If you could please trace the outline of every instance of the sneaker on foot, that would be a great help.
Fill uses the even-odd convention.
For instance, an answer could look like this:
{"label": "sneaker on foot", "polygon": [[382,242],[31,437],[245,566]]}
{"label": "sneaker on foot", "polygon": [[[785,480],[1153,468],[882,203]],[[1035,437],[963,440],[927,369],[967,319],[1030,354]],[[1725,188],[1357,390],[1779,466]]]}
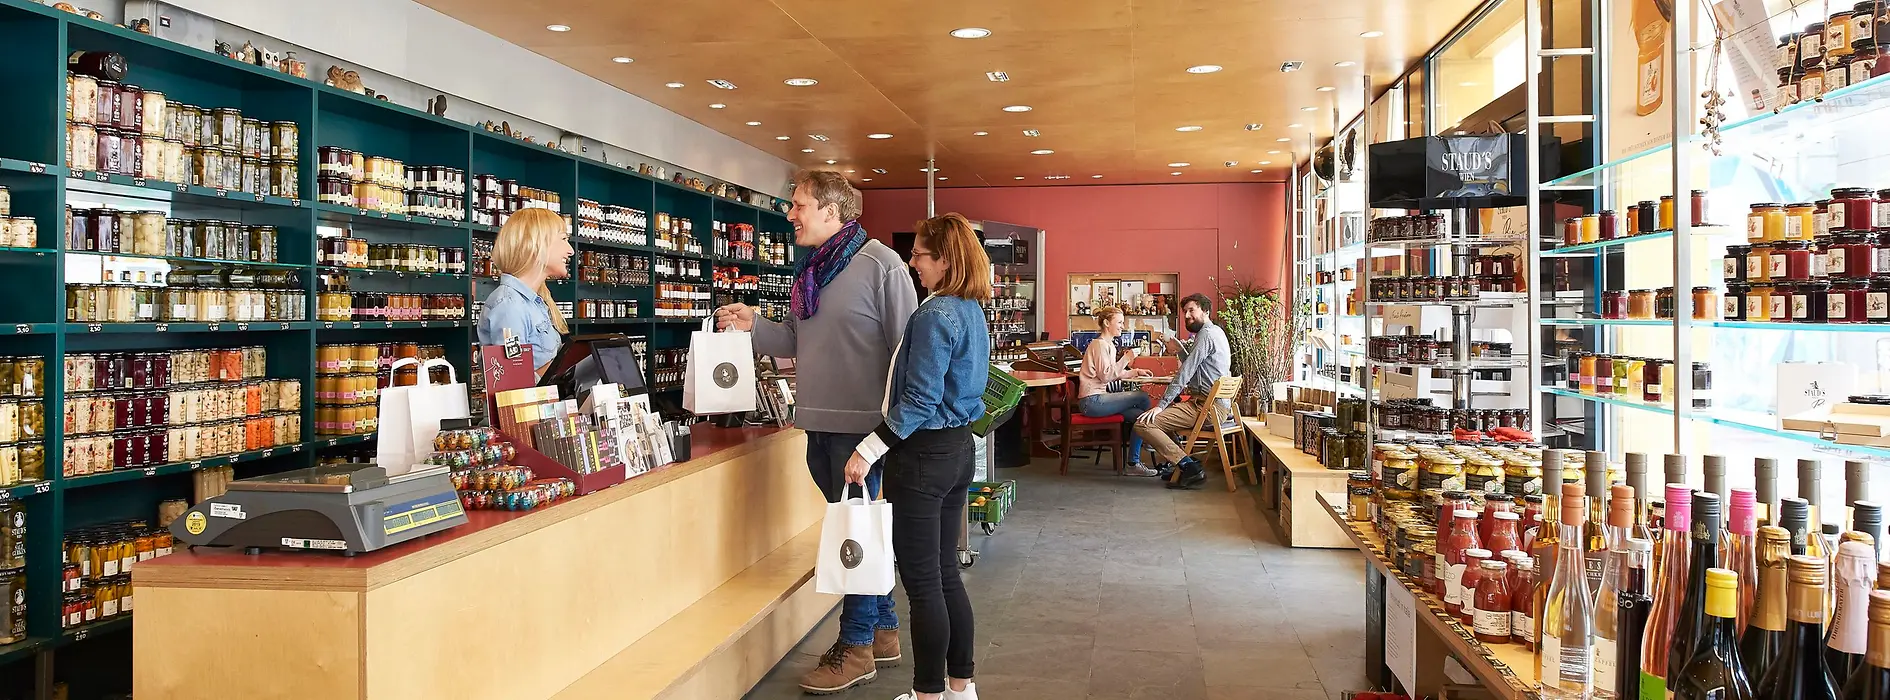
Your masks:
{"label": "sneaker on foot", "polygon": [[943,695],[944,700],[977,700],[977,696],[975,682],[968,682],[965,691],[954,691],[950,689],[949,684]]}
{"label": "sneaker on foot", "polygon": [[800,685],[806,693],[820,695],[835,693],[876,678],[876,669],[873,654],[873,647],[869,645],[853,646],[837,642],[822,655],[817,666],[802,677]]}
{"label": "sneaker on foot", "polygon": [[1126,466],[1123,473],[1127,476],[1140,477],[1153,477],[1159,473],[1155,470],[1151,469],[1139,464],[1132,464]]}
{"label": "sneaker on foot", "polygon": [[902,653],[898,630],[894,629],[875,629],[874,636],[873,653],[874,661],[879,665],[896,665],[902,658]]}

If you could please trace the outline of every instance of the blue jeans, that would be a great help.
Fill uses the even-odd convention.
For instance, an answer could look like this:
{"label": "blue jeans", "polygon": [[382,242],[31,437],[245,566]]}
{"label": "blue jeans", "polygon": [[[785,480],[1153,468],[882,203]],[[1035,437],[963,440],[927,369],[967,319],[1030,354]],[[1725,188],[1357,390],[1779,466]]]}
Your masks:
{"label": "blue jeans", "polygon": [[1143,440],[1133,429],[1135,421],[1146,411],[1152,407],[1152,401],[1148,394],[1142,391],[1121,391],[1094,395],[1078,400],[1078,410],[1084,415],[1090,417],[1104,417],[1114,415],[1123,415],[1125,423],[1124,430],[1129,437],[1127,463],[1131,465],[1140,464]]}
{"label": "blue jeans", "polygon": [[[829,503],[838,502],[844,498],[843,490],[845,486],[844,468],[854,449],[866,435],[817,432],[808,431],[807,460],[811,476]],[[898,630],[899,623],[891,596],[847,595],[843,599],[840,617],[840,643],[852,646],[867,646],[874,643],[874,630]],[[865,478],[868,498],[879,492],[884,468],[876,463]]]}

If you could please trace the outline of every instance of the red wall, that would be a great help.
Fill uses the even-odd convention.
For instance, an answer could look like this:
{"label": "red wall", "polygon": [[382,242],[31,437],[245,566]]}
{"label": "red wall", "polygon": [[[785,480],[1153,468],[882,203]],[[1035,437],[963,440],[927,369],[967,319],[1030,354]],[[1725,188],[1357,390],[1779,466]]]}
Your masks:
{"label": "red wall", "polygon": [[[1286,253],[1285,184],[1215,184],[980,188],[953,188],[936,190],[936,209],[940,214],[957,212],[972,220],[990,220],[1045,229],[1043,297],[1045,329],[1053,339],[1067,337],[1067,274],[1075,273],[1142,272],[1178,274],[1181,297],[1198,291],[1218,300],[1215,284],[1229,282],[1232,275],[1270,288],[1285,284]],[[894,231],[909,231],[925,214],[924,190],[866,190],[862,225],[875,237],[889,244]]]}

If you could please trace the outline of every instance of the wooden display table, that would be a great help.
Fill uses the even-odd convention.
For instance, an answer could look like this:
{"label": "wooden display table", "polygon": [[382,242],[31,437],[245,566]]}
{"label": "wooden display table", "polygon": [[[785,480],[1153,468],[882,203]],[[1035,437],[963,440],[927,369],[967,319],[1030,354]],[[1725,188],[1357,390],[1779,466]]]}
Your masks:
{"label": "wooden display table", "polygon": [[1272,517],[1286,544],[1293,547],[1332,548],[1349,548],[1352,544],[1321,510],[1313,496],[1314,492],[1328,491],[1344,493],[1347,472],[1326,469],[1311,456],[1297,449],[1292,440],[1271,434],[1263,420],[1248,418],[1242,420],[1248,434],[1262,446],[1261,455],[1262,486],[1260,499],[1263,511]]}
{"label": "wooden display table", "polygon": [[352,558],[312,553],[243,554],[233,550],[191,549],[142,564],[135,571],[134,692],[141,700],[214,698],[583,700],[610,698],[739,698],[837,603],[839,597],[815,593],[811,577],[825,503],[807,475],[802,431],[703,427],[693,433],[692,460],[667,466],[596,493],[528,512],[472,511],[468,525]]}
{"label": "wooden display table", "polygon": [[[1319,510],[1343,532],[1349,545],[1359,550],[1387,586],[1400,586],[1416,603],[1412,621],[1403,633],[1410,635],[1414,643],[1410,653],[1414,657],[1415,688],[1406,688],[1415,697],[1438,697],[1445,682],[1444,657],[1453,657],[1497,697],[1506,700],[1535,700],[1538,696],[1534,653],[1519,644],[1485,644],[1474,639],[1467,629],[1445,611],[1442,601],[1424,590],[1393,568],[1383,540],[1368,522],[1353,522],[1346,519],[1344,491],[1316,493]],[[1391,637],[1401,632],[1394,628],[1396,617],[1387,605],[1384,620],[1387,647],[1392,647]],[[1375,607],[1376,601],[1368,602],[1368,611]],[[1388,657],[1387,666],[1396,663]]]}

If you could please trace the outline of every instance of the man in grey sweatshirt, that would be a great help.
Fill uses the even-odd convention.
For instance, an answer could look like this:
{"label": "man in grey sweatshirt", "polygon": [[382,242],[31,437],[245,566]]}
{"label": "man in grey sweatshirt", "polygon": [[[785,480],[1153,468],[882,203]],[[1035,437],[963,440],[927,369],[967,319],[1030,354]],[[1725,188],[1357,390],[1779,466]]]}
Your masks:
{"label": "man in grey sweatshirt", "polygon": [[[756,317],[752,308],[739,304],[720,307],[716,313],[720,329],[752,330],[756,351],[767,356],[797,358],[795,425],[808,433],[807,460],[812,478],[830,503],[844,499],[844,466],[855,447],[881,422],[889,366],[917,303],[916,290],[901,258],[891,249],[867,236],[858,224],[863,197],[839,172],[803,171],[796,175],[790,220],[797,245],[814,250],[796,268],[791,309],[782,323]],[[894,663],[902,657],[891,596],[848,595],[844,598],[840,619],[840,639],[800,681],[804,691],[823,694],[837,692],[875,678],[877,663]],[[881,469],[875,465],[867,478],[868,497],[878,492]]]}

